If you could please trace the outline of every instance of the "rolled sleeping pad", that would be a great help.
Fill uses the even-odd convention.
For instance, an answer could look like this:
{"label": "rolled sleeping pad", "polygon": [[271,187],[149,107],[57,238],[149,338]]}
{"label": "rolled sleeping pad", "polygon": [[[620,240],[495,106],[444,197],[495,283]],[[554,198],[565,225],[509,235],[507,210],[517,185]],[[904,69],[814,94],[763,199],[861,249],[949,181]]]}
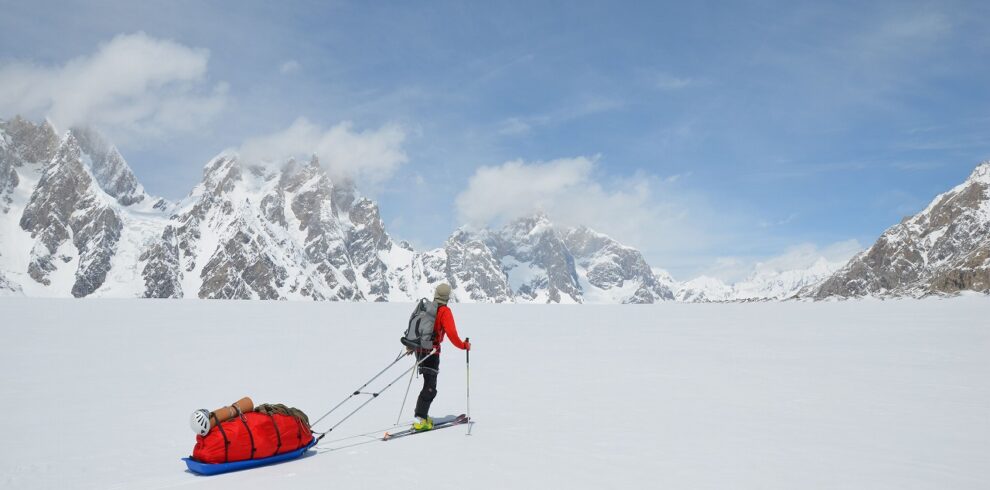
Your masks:
{"label": "rolled sleeping pad", "polygon": [[[244,397],[231,405],[219,408],[211,412],[210,428],[212,429],[215,425],[215,423],[220,423],[233,418],[238,415],[238,409],[240,413],[245,413],[252,412],[254,409],[253,401],[248,397]],[[214,418],[217,420],[214,422]]]}
{"label": "rolled sleeping pad", "polygon": [[204,436],[214,427],[218,424],[231,419],[237,416],[239,410],[241,414],[252,412],[254,408],[253,402],[249,397],[245,397],[230,405],[222,407],[210,412],[205,409],[195,410],[191,416],[190,423],[191,429],[198,434]]}

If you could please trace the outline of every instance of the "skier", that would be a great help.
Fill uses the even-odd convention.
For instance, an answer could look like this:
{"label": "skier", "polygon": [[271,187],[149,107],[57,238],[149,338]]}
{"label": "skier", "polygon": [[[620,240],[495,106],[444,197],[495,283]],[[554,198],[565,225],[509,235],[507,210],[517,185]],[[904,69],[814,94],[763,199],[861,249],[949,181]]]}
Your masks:
{"label": "skier", "polygon": [[434,354],[429,350],[419,349],[415,350],[417,361],[421,361],[419,372],[423,375],[424,381],[423,387],[419,395],[415,410],[416,419],[413,425],[413,429],[419,431],[429,430],[433,428],[433,421],[428,414],[430,406],[437,393],[437,381],[439,366],[440,345],[445,336],[449,336],[451,343],[456,347],[463,350],[470,350],[471,346],[470,342],[462,341],[458,335],[453,315],[450,309],[447,305],[451,291],[449,284],[442,283],[436,287],[434,301],[437,306],[436,321],[434,325]]}

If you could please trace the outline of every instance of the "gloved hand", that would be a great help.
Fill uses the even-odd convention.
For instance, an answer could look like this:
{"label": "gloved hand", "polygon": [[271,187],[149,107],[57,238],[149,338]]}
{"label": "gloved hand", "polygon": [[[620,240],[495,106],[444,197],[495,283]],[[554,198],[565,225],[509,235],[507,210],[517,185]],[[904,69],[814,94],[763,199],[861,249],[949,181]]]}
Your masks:
{"label": "gloved hand", "polygon": [[465,350],[470,351],[471,349],[471,344],[469,341],[465,341],[464,343],[465,347]]}

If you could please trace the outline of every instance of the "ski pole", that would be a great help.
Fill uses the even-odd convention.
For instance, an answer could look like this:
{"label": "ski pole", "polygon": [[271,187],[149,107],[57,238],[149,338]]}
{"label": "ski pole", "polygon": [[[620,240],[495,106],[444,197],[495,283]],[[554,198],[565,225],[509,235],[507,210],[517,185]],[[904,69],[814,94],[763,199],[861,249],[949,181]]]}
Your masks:
{"label": "ski pole", "polygon": [[410,373],[409,382],[407,386],[407,390],[405,393],[401,407],[397,417],[396,425],[398,425],[400,420],[401,420],[402,414],[404,410],[404,406],[407,400],[408,396],[415,373],[415,371]]}
{"label": "ski pole", "polygon": [[349,400],[354,396],[360,394],[362,389],[363,389],[397,363],[410,352],[402,351],[396,359],[372,378],[346,398],[339,403],[313,423],[310,425],[313,427]]}
{"label": "ski pole", "polygon": [[[467,416],[469,421],[471,420],[470,417],[470,365],[469,361],[470,357],[470,349],[465,351],[466,355],[466,378],[467,384],[466,388],[467,408]],[[470,435],[471,429],[473,425],[473,422],[470,422],[468,428],[468,435]],[[466,342],[470,345],[470,339],[466,337]]]}
{"label": "ski pole", "polygon": [[[389,383],[379,391],[374,393],[365,393],[371,395],[367,400],[326,431],[319,437],[321,438],[328,433],[329,433],[364,407],[412,370],[418,367],[424,361],[437,353],[434,351],[424,357]],[[361,392],[359,391],[354,394],[358,394]]]}

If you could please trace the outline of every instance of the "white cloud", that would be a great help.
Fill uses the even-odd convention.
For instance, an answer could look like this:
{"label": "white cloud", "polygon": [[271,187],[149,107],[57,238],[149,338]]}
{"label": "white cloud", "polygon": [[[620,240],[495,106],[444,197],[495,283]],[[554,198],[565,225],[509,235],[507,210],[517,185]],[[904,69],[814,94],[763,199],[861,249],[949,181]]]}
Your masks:
{"label": "white cloud", "polygon": [[715,277],[729,284],[743,280],[759,273],[779,273],[788,271],[809,269],[821,259],[826,260],[831,266],[836,267],[843,265],[855,255],[863,250],[863,246],[855,239],[851,239],[820,247],[811,243],[804,243],[789,247],[780,255],[762,259],[753,259],[737,257],[719,257],[707,268],[703,270],[702,275]]}
{"label": "white cloud", "polygon": [[455,200],[460,221],[473,226],[499,226],[513,219],[539,212],[545,213],[556,223],[564,226],[585,225],[609,235],[623,243],[640,248],[658,266],[665,266],[686,254],[692,254],[700,244],[710,245],[712,241],[706,230],[715,220],[706,217],[712,214],[707,205],[696,197],[676,187],[677,178],[666,179],[644,174],[625,179],[610,178],[598,169],[600,157],[580,157],[530,163],[519,160],[506,162],[501,165],[479,168],[469,180],[467,187]]}
{"label": "white cloud", "polygon": [[295,60],[288,60],[281,64],[279,70],[281,74],[289,74],[295,72],[299,70],[301,66],[299,62]]}
{"label": "white cloud", "polygon": [[299,118],[286,129],[272,134],[249,139],[242,144],[239,151],[246,160],[274,163],[281,162],[288,158],[307,159],[312,155],[317,155],[321,163],[334,178],[358,180],[374,185],[387,180],[401,164],[405,163],[408,159],[402,147],[405,137],[403,129],[394,125],[387,125],[375,130],[355,131],[351,122],[343,122],[326,129],[310,122],[304,118]]}
{"label": "white cloud", "polygon": [[0,113],[49,117],[60,129],[77,124],[92,124],[112,132],[119,138],[129,134],[160,135],[168,132],[195,129],[218,114],[225,106],[227,87],[223,82],[210,87],[205,78],[209,55],[208,50],[188,47],[170,40],[161,40],[140,33],[120,35],[99,46],[94,54],[75,58],[59,66],[46,66],[20,62],[10,63],[0,66]]}
{"label": "white cloud", "polygon": [[480,167],[470,179],[467,189],[457,197],[456,205],[462,218],[472,224],[481,225],[500,222],[540,211],[552,214],[556,219],[560,219],[559,212],[564,210],[563,201],[570,201],[572,196],[601,192],[589,180],[595,160],[584,157],[560,159],[544,163],[527,164],[521,160],[510,161],[496,167]]}
{"label": "white cloud", "polygon": [[763,261],[757,262],[753,268],[758,272],[781,272],[791,270],[807,269],[820,259],[824,259],[830,263],[845,263],[856,254],[863,250],[863,246],[855,238],[828,245],[822,248],[810,243],[805,243],[790,247],[782,254]]}

